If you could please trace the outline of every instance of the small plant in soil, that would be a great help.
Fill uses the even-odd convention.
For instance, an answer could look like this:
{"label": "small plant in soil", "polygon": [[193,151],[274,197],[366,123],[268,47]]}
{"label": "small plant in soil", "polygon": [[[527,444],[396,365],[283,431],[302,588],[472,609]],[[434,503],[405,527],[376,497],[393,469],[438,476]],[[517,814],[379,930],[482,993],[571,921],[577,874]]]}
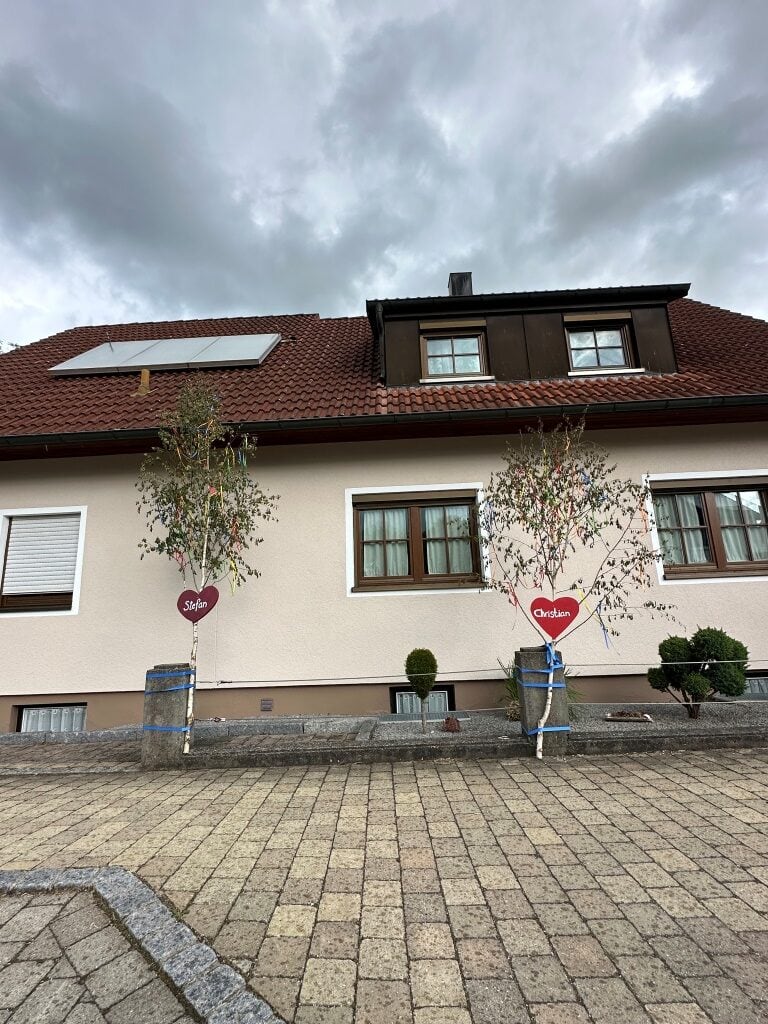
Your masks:
{"label": "small plant in soil", "polygon": [[717,628],[701,628],[689,639],[678,636],[669,636],[658,646],[662,666],[649,669],[648,680],[654,689],[668,694],[685,707],[691,719],[698,719],[702,702],[711,700],[716,696],[737,697],[744,693],[746,683],[747,647]]}
{"label": "small plant in soil", "polygon": [[437,662],[433,653],[427,649],[413,649],[407,657],[405,664],[405,673],[412,688],[421,700],[421,714],[422,732],[426,734],[426,711],[428,698],[436,680],[437,670]]}
{"label": "small plant in soil", "polygon": [[621,721],[644,722],[653,722],[652,716],[646,712],[636,711],[625,709],[621,709],[610,713],[604,717],[606,721]]}

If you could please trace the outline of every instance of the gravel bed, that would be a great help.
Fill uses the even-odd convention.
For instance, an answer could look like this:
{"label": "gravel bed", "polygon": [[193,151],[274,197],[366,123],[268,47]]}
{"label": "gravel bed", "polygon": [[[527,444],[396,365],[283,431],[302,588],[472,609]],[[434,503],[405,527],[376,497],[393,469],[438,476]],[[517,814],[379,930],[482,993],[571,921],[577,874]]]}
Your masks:
{"label": "gravel bed", "polygon": [[509,721],[503,712],[484,712],[480,713],[462,712],[460,723],[461,731],[457,733],[447,733],[442,730],[443,719],[427,723],[427,734],[422,733],[420,720],[412,720],[399,722],[389,721],[379,721],[373,733],[373,742],[390,743],[408,742],[421,740],[434,742],[437,738],[442,742],[463,742],[477,740],[520,738],[521,728],[519,721]]}
{"label": "gravel bed", "polygon": [[[730,732],[737,730],[768,729],[768,703],[760,701],[754,702],[739,701],[734,703],[707,702],[702,704],[699,719],[689,719],[686,709],[677,703],[619,704],[570,704],[570,710],[572,731],[577,734],[597,733],[613,735],[626,733],[634,735],[691,732]],[[620,710],[648,712],[654,722],[618,721],[605,721],[605,715]]]}

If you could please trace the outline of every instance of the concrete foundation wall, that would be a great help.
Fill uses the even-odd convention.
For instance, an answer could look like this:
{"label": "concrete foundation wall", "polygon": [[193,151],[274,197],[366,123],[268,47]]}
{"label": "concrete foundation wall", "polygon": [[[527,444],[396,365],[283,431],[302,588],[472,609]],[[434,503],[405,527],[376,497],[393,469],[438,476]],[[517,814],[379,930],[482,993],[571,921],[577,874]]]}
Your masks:
{"label": "concrete foundation wall", "polygon": [[[390,709],[390,692],[388,684],[368,684],[355,686],[308,686],[228,689],[223,687],[198,689],[195,701],[195,714],[198,719],[222,718],[229,719],[310,714],[337,715],[360,715],[389,713]],[[52,697],[30,694],[0,697],[0,732],[16,731],[19,707],[52,703],[87,703],[86,728],[93,730],[141,724],[143,712],[143,694],[138,692],[106,693],[71,692]],[[608,680],[577,680],[577,687],[586,701],[651,702],[670,699],[650,689],[645,680],[628,677]],[[453,682],[456,708],[465,711],[502,709],[504,705],[504,687],[502,682]],[[273,701],[272,713],[260,712],[260,702],[265,696]]]}
{"label": "concrete foundation wall", "polygon": [[[388,685],[403,684],[403,662],[409,650],[420,645],[434,649],[441,669],[437,684],[473,679],[467,707],[496,706],[491,693],[500,692],[497,657],[509,664],[517,648],[539,642],[535,633],[499,592],[437,592],[349,595],[347,582],[349,541],[345,509],[346,488],[413,487],[483,482],[501,465],[504,437],[463,438],[264,448],[253,457],[252,470],[265,489],[281,494],[277,523],[266,524],[254,559],[263,575],[232,594],[224,581],[218,606],[200,624],[199,680],[227,682],[199,698],[198,716],[240,714],[241,702],[258,715],[258,701],[245,695],[270,690],[275,713],[389,710]],[[148,665],[189,659],[192,629],[174,607],[184,583],[171,562],[155,556],[138,559],[142,522],[134,509],[138,456],[4,462],[0,474],[0,510],[87,506],[87,520],[78,614],[0,614],[0,728],[12,728],[12,704],[87,699],[89,727],[141,721],[141,690]],[[665,635],[713,624],[746,642],[755,665],[768,656],[761,609],[768,606],[768,580],[755,578],[736,582],[713,581],[657,585],[648,596],[674,605],[678,623],[637,614],[608,649],[598,626],[590,624],[562,645],[564,658],[573,671],[572,683],[584,692],[584,680],[605,677],[593,699],[655,699],[641,676]],[[768,426],[751,424],[595,433],[592,439],[607,446],[622,475],[639,481],[645,473],[765,470],[768,465]],[[640,676],[638,682],[615,681],[625,674]],[[228,713],[221,701],[224,691],[234,710]]]}

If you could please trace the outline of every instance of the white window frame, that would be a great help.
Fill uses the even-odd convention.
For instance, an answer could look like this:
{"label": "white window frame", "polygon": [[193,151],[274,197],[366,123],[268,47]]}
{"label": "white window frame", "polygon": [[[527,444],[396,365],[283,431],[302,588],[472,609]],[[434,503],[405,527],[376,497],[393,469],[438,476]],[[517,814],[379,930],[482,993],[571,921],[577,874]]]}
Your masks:
{"label": "white window frame", "polygon": [[[658,581],[660,586],[691,586],[729,584],[738,583],[742,584],[768,582],[767,574],[754,575],[716,576],[692,579],[665,579],[663,562],[661,556],[661,546],[656,524],[652,496],[648,496],[646,507],[649,519],[651,539],[654,552],[658,555],[656,566]],[[755,469],[749,470],[737,469],[707,472],[703,471],[676,473],[659,473],[645,474],[642,479],[645,486],[651,488],[653,484],[663,483],[708,481],[721,479],[734,480],[742,478],[747,481],[752,477],[768,477],[768,469]]]}
{"label": "white window frame", "polygon": [[[346,571],[347,596],[353,598],[403,597],[490,593],[490,589],[483,587],[420,589],[408,588],[378,589],[374,592],[354,592],[355,576],[354,500],[361,495],[373,495],[406,497],[410,494],[430,493],[450,495],[456,492],[474,491],[478,508],[485,502],[484,486],[482,482],[467,483],[398,485],[373,487],[355,487],[345,489]],[[484,581],[488,581],[490,561],[489,540],[481,524],[480,529],[480,553],[481,575]]]}
{"label": "white window frame", "polygon": [[79,611],[79,605],[83,563],[87,506],[57,506],[48,507],[9,509],[0,509],[0,574],[3,569],[9,525],[9,520],[13,517],[76,514],[80,515],[77,554],[71,608],[66,610],[4,611],[0,614],[0,622],[5,619],[16,619],[22,617],[76,616]]}

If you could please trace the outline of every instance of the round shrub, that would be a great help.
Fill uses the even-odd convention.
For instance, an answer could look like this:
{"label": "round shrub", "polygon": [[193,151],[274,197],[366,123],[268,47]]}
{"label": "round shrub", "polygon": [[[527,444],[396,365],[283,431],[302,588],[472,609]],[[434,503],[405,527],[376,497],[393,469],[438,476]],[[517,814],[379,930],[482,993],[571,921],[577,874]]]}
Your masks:
{"label": "round shrub", "polygon": [[[658,646],[662,665],[648,670],[648,681],[653,688],[667,693],[684,703],[691,717],[698,717],[699,703],[711,699],[716,693],[726,697],[737,697],[744,692],[746,684],[746,667],[748,652],[745,646],[719,629],[709,627],[700,629],[689,639],[671,635]],[[681,694],[678,699],[673,691]]]}
{"label": "round shrub", "polygon": [[427,699],[434,685],[437,673],[437,662],[433,653],[427,649],[413,649],[407,657],[405,664],[405,673],[411,686],[422,701]]}

